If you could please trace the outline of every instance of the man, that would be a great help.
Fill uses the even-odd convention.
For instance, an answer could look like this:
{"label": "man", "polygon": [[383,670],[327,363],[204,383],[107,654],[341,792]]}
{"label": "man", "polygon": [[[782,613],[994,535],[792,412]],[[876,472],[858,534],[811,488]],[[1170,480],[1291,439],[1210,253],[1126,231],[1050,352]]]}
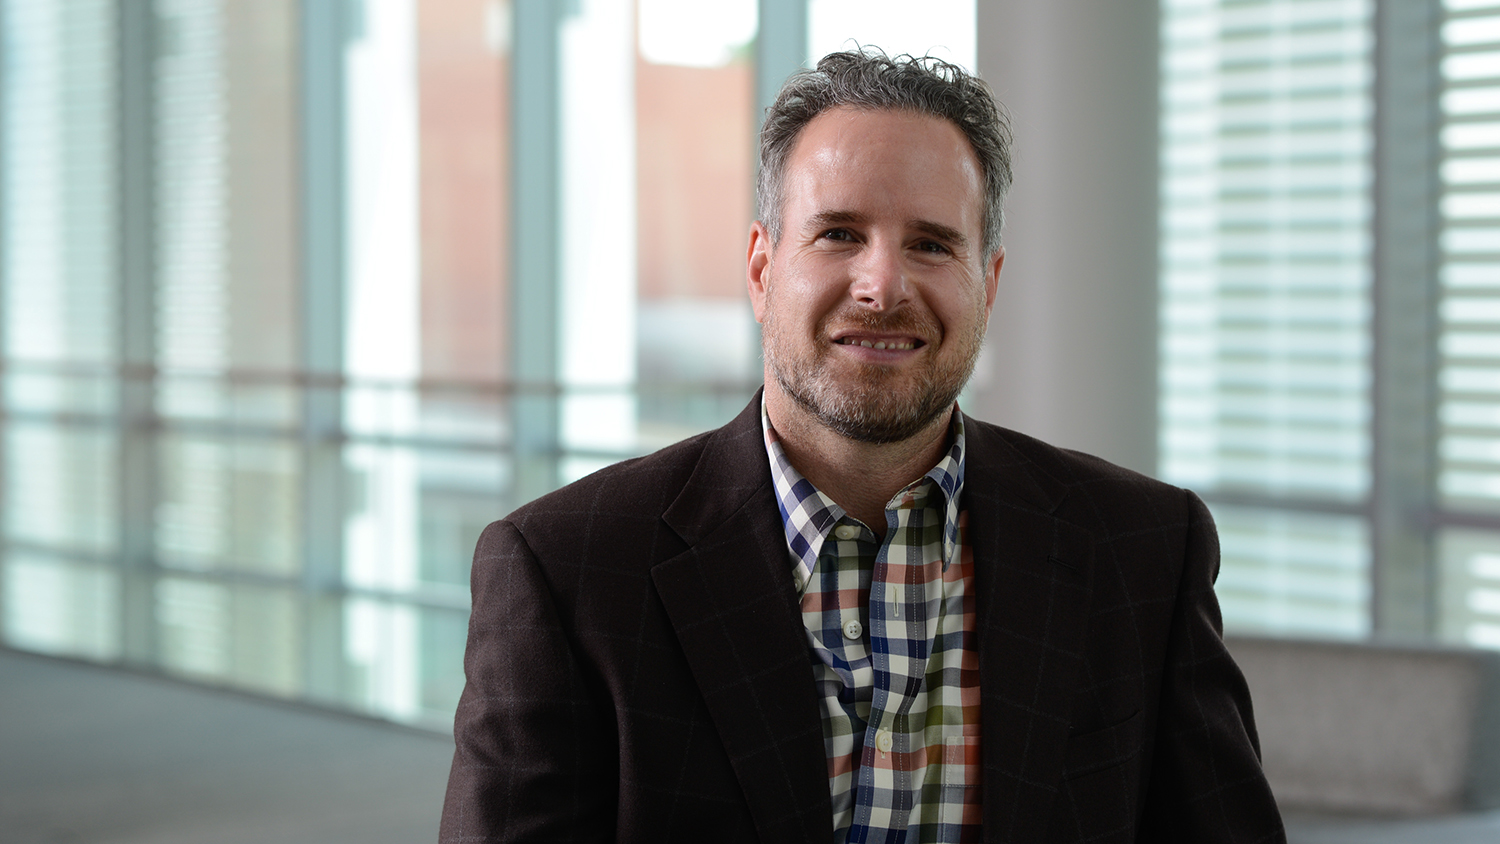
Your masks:
{"label": "man", "polygon": [[1260,764],[1246,686],[1222,645],[1213,589],[1217,544],[1209,514],[1191,493],[963,416],[954,403],[977,358],[1001,271],[1000,208],[1010,178],[1007,134],[986,86],[942,61],[837,53],[787,81],[761,132],[761,220],[751,228],[747,262],[748,292],[764,332],[766,389],[733,423],[650,456],[614,466],[528,505],[487,529],[475,554],[466,688],[456,718],[457,749],[442,822],[444,841],[923,842],[1256,842],[1285,840]]}

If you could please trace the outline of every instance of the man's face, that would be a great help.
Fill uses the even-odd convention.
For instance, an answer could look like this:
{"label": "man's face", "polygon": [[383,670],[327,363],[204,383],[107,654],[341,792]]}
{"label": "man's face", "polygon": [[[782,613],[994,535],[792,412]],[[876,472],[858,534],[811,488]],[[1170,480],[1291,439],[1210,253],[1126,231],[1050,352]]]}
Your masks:
{"label": "man's face", "polygon": [[781,239],[774,245],[760,222],[752,227],[748,259],[749,289],[757,320],[762,323],[769,390],[778,389],[821,424],[852,440],[880,443],[909,439],[948,411],[972,371],[994,300],[1004,250],[982,255],[983,172],[966,138],[956,126],[943,119],[900,111],[839,108],[822,113],[804,127],[787,161]]}

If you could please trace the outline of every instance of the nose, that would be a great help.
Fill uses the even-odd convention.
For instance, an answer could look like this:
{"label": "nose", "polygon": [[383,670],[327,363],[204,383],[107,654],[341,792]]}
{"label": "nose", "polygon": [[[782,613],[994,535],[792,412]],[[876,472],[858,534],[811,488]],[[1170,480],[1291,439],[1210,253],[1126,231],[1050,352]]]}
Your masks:
{"label": "nose", "polygon": [[912,298],[911,284],[899,245],[876,242],[866,248],[856,266],[850,289],[850,296],[861,305],[877,311],[892,311]]}

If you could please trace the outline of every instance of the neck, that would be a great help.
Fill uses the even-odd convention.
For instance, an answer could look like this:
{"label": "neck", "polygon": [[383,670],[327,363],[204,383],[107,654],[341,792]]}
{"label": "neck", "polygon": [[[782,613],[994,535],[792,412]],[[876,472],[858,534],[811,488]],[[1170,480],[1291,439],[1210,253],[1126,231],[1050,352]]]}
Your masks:
{"label": "neck", "polygon": [[941,460],[945,448],[952,409],[945,412],[911,438],[897,442],[876,444],[852,440],[827,428],[777,387],[774,379],[768,378],[765,394],[768,414],[786,457],[800,474],[852,516],[883,536],[886,529],[885,509],[888,502],[898,491],[923,475]]}

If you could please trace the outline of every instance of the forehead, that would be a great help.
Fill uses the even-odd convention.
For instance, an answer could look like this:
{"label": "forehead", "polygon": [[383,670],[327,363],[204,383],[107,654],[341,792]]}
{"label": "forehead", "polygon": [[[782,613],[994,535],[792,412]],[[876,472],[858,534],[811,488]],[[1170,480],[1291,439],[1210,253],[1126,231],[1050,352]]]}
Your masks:
{"label": "forehead", "polygon": [[785,174],[784,211],[789,218],[829,211],[872,211],[876,205],[890,212],[922,213],[924,218],[938,213],[943,223],[979,226],[983,191],[982,168],[965,134],[951,121],[930,115],[898,110],[865,110],[843,107],[823,111],[803,128],[788,158]]}

